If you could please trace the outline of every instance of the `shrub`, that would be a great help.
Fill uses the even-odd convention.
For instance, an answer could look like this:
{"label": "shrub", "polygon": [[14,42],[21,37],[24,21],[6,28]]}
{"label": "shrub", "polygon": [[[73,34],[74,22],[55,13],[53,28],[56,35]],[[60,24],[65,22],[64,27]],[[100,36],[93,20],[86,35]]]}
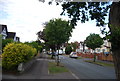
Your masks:
{"label": "shrub", "polygon": [[72,52],[72,48],[69,44],[65,49],[65,53],[68,54],[70,54]]}
{"label": "shrub", "polygon": [[38,47],[38,49],[41,53],[43,49],[43,48],[40,44]]}
{"label": "shrub", "polygon": [[3,50],[5,46],[9,43],[13,43],[14,42],[13,39],[2,39],[2,48]]}
{"label": "shrub", "polygon": [[34,57],[34,53],[35,55],[37,53],[35,48],[32,48],[31,46],[21,43],[8,43],[10,44],[6,45],[6,48],[5,46],[3,50],[4,52],[2,55],[2,65],[3,69],[8,70],[16,70],[18,66],[20,63],[24,63],[28,61]]}
{"label": "shrub", "polygon": [[38,42],[34,41],[30,42],[25,42],[25,44],[32,46],[32,47],[37,49],[37,53],[39,50],[41,53],[43,49],[41,45],[38,44]]}

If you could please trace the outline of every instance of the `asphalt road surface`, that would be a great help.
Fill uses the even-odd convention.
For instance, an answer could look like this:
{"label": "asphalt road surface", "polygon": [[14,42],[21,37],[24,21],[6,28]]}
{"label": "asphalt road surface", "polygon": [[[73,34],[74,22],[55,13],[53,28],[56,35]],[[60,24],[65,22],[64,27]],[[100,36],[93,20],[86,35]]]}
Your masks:
{"label": "asphalt road surface", "polygon": [[99,65],[88,63],[83,61],[85,60],[81,59],[78,59],[70,58],[66,56],[60,56],[61,60],[61,64],[62,62],[74,75],[75,73],[75,76],[79,79],[116,79],[114,67],[101,66]]}

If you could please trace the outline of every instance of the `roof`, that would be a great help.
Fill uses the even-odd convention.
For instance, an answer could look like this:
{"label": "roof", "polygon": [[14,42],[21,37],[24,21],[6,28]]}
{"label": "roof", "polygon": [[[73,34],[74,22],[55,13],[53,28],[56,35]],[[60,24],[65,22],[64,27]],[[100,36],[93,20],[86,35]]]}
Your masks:
{"label": "roof", "polygon": [[7,38],[12,38],[13,40],[16,34],[15,32],[8,32],[8,34]]}
{"label": "roof", "polygon": [[0,24],[0,34],[2,32],[5,27],[6,31],[7,32],[8,32],[7,29],[7,25],[4,25]]}

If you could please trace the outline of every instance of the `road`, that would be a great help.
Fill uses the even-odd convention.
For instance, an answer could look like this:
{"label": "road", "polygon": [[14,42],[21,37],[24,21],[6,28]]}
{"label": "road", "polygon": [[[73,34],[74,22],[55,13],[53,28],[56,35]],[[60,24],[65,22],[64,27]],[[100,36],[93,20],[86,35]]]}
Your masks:
{"label": "road", "polygon": [[116,79],[115,74],[115,72],[114,67],[101,66],[94,64],[88,63],[83,61],[83,59],[78,59],[70,58],[66,56],[60,56],[61,60],[61,64],[62,63],[74,74],[75,74],[76,77],[80,79]]}

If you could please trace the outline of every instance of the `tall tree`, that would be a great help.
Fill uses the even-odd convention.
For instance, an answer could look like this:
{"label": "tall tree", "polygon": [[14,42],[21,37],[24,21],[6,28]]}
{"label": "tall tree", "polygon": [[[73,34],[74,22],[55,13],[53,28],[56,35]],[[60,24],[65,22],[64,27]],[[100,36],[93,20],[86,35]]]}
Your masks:
{"label": "tall tree", "polygon": [[71,37],[72,28],[69,22],[61,19],[55,19],[51,20],[47,23],[49,24],[46,24],[44,33],[45,35],[45,39],[47,39],[49,44],[56,46],[56,48],[58,48],[59,50],[60,45],[64,43],[69,40],[70,35]]}
{"label": "tall tree", "polygon": [[103,45],[103,39],[98,35],[100,34],[93,34],[95,33],[91,34],[87,37],[86,38],[85,42],[86,46],[92,49],[93,51],[94,49],[94,63],[96,59],[95,49],[101,47],[102,43]]}
{"label": "tall tree", "polygon": [[72,28],[71,23],[70,25],[69,21],[67,21],[60,19],[54,19],[50,20],[47,24],[46,22],[45,29],[43,31],[43,36],[40,37],[44,37],[43,38],[45,41],[46,45],[47,45],[53,50],[57,50],[55,49],[59,50],[60,46],[64,43],[68,41],[70,36],[71,36]]}

